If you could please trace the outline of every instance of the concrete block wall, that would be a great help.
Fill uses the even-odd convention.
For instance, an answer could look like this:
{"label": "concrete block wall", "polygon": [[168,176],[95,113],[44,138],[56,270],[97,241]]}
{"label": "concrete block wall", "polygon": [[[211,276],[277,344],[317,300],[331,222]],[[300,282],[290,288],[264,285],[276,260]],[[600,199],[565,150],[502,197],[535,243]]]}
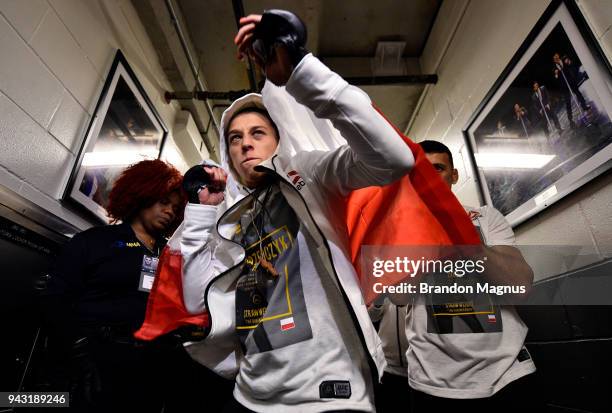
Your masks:
{"label": "concrete block wall", "polygon": [[[478,205],[478,193],[467,155],[462,129],[549,4],[549,0],[452,0],[443,3],[421,59],[422,73],[438,73],[439,83],[427,87],[422,99],[422,104],[408,131],[408,135],[415,140],[434,139],[443,141],[454,153],[460,178],[454,190],[461,202],[470,205]],[[562,245],[583,245],[596,252],[598,261],[612,256],[612,174],[608,172],[573,193],[515,229],[518,244]],[[609,0],[580,0],[578,4],[606,54],[612,61],[612,6]]]}
{"label": "concrete block wall", "polygon": [[65,188],[116,50],[121,49],[170,132],[162,156],[184,171],[188,167],[173,142],[172,131],[176,114],[180,109],[176,103],[168,105],[163,101],[163,91],[171,89],[158,60],[155,50],[131,2],[126,0],[0,0],[0,136],[0,183],[83,230],[92,224],[89,220],[73,213],[59,202]]}

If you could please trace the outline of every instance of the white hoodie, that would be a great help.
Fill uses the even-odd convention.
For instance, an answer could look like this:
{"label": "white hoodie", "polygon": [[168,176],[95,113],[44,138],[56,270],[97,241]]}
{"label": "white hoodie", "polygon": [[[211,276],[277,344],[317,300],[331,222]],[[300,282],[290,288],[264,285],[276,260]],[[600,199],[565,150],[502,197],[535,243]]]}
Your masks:
{"label": "white hoodie", "polygon": [[[312,328],[312,339],[258,354],[244,354],[236,335],[236,283],[244,263],[246,249],[232,240],[250,197],[234,175],[229,176],[225,202],[218,206],[188,204],[180,242],[183,259],[183,282],[185,305],[190,312],[197,313],[208,310],[211,322],[209,335],[203,341],[188,344],[187,349],[194,358],[225,377],[236,377],[235,399],[252,410],[271,412],[299,411],[303,412],[345,409],[371,411],[373,401],[372,380],[378,380],[384,369],[385,361],[379,338],[370,320],[349,255],[348,240],[343,208],[345,196],[353,189],[388,184],[406,174],[415,162],[411,151],[396,132],[374,108],[366,94],[353,87],[311,55],[307,55],[294,70],[286,86],[286,91],[320,118],[328,119],[349,143],[331,151],[292,151],[284,145],[287,131],[280,130],[280,142],[274,155],[256,167],[280,177],[280,192],[299,220],[299,233],[296,239],[300,253],[300,269],[307,310]],[[223,129],[235,111],[247,105],[260,105],[257,95],[247,95],[234,103],[222,116]],[[340,397],[323,397],[325,381],[346,379],[351,383],[348,397],[343,383],[331,383]],[[221,137],[222,166],[230,172],[224,136]],[[278,113],[271,111],[270,115],[279,124]]]}

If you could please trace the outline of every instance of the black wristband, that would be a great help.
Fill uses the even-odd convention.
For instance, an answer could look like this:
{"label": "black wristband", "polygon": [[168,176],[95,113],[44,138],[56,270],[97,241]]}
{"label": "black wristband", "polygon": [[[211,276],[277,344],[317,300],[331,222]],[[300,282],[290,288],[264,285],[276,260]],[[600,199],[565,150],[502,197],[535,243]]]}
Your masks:
{"label": "black wristband", "polygon": [[207,172],[203,169],[203,165],[196,165],[187,171],[184,176],[182,185],[185,192],[187,193],[189,202],[192,203],[199,204],[199,191],[210,183],[210,178]]}

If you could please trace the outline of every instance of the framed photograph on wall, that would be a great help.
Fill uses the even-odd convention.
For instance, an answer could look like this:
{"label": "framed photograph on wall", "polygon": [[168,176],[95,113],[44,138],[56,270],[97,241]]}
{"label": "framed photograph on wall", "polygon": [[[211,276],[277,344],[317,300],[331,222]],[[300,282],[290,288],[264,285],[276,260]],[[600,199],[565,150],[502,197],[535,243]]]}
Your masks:
{"label": "framed photograph on wall", "polygon": [[114,182],[126,167],[145,159],[155,159],[159,157],[168,131],[122,53],[118,49],[91,121],[65,193],[64,198],[77,203],[92,213],[102,221],[108,223],[106,208],[110,191]]}
{"label": "framed photograph on wall", "polygon": [[518,225],[611,167],[612,149],[612,78],[609,64],[573,0],[556,0],[550,5],[470,119],[463,131],[481,191],[482,201],[497,208],[513,226]]}

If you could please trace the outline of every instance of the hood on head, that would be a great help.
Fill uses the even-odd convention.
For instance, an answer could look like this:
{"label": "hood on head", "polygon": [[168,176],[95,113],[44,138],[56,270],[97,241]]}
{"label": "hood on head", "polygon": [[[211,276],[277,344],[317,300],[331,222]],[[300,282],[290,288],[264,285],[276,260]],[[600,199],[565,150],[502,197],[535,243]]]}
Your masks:
{"label": "hood on head", "polygon": [[227,189],[231,199],[235,199],[241,195],[248,193],[240,183],[239,176],[231,165],[225,132],[229,126],[230,121],[236,113],[245,108],[251,107],[255,107],[266,110],[263,100],[261,95],[256,93],[250,93],[236,100],[224,111],[222,116],[219,134],[220,138],[220,149],[221,165],[228,173]]}
{"label": "hood on head", "polygon": [[[264,106],[262,96],[256,93],[250,93],[234,101],[223,113],[221,120],[221,130],[219,134],[220,138],[220,152],[222,167],[230,169],[231,163],[229,155],[225,132],[229,126],[230,121],[236,113],[245,108],[254,107],[266,110],[266,107]],[[238,175],[234,177],[238,180]]]}

